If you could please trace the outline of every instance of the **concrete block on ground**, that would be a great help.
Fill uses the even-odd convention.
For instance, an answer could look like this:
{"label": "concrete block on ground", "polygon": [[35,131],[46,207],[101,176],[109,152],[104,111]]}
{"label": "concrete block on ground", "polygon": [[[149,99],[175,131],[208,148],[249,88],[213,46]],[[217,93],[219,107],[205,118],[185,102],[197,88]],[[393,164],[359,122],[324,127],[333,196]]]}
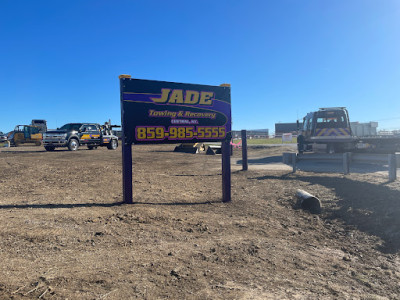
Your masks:
{"label": "concrete block on ground", "polygon": [[288,153],[289,152],[285,152],[284,154],[283,152],[282,159],[284,164],[292,165],[290,164],[292,164],[292,160],[293,154],[292,152]]}

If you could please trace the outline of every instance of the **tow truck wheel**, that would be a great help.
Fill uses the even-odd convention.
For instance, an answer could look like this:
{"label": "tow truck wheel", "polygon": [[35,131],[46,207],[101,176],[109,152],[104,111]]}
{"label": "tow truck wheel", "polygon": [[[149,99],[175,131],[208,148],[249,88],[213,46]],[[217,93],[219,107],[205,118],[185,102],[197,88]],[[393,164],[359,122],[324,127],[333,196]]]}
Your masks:
{"label": "tow truck wheel", "polygon": [[116,150],[118,146],[118,141],[115,139],[111,140],[111,141],[107,147],[108,149],[112,150]]}
{"label": "tow truck wheel", "polygon": [[74,138],[72,139],[68,142],[68,148],[70,151],[74,151],[78,150],[79,146],[79,143],[77,139]]}
{"label": "tow truck wheel", "polygon": [[54,151],[55,149],[55,147],[53,146],[46,146],[44,147],[46,151]]}

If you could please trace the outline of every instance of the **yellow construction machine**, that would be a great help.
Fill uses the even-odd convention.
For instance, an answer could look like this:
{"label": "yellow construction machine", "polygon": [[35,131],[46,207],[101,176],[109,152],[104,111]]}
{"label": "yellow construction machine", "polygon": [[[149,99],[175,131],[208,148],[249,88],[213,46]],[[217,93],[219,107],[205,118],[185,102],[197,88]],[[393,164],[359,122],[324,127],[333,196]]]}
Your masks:
{"label": "yellow construction machine", "polygon": [[22,145],[23,144],[33,144],[39,147],[42,143],[42,133],[40,133],[40,128],[36,126],[28,125],[17,125],[14,130],[8,135],[8,142],[9,140],[11,146],[13,146],[17,147]]}

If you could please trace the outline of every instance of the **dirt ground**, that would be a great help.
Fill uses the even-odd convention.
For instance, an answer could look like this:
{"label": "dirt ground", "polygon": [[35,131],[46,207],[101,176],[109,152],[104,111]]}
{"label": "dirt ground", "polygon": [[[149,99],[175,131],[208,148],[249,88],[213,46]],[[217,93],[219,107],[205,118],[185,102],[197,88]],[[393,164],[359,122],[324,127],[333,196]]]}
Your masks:
{"label": "dirt ground", "polygon": [[[174,145],[161,146],[133,146],[134,205],[122,204],[121,150],[111,151],[107,149],[45,152],[42,147],[5,148],[0,150],[0,299],[298,299],[400,299],[400,180],[389,184],[386,177],[378,174],[352,174],[348,175],[304,172],[291,173],[283,168],[253,168],[250,163],[248,171],[241,171],[240,166],[232,165],[232,203],[221,203],[221,157],[173,152]],[[317,196],[322,201],[323,211],[319,216],[297,208],[295,194],[299,188]],[[266,161],[277,162],[285,147],[250,148],[249,157],[265,157]],[[240,158],[240,150],[235,150],[234,159]]]}

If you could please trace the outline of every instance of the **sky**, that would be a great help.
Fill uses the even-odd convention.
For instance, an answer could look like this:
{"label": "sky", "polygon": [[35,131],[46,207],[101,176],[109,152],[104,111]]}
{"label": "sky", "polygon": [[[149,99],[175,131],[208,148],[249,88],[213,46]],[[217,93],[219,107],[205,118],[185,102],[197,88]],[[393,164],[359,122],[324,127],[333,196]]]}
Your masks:
{"label": "sky", "polygon": [[120,124],[120,96],[118,74],[130,74],[134,78],[210,85],[231,84],[232,125],[234,130],[267,128],[273,133],[275,123],[295,122],[317,108],[343,106],[348,108],[351,121],[367,122],[378,121],[380,130],[400,129],[400,1],[396,0],[199,0],[159,0],[76,0],[28,1],[0,0],[0,131],[9,132],[18,124],[29,124],[32,119],[46,119],[50,129],[71,122],[93,122],[102,123],[111,119],[113,124]]}

